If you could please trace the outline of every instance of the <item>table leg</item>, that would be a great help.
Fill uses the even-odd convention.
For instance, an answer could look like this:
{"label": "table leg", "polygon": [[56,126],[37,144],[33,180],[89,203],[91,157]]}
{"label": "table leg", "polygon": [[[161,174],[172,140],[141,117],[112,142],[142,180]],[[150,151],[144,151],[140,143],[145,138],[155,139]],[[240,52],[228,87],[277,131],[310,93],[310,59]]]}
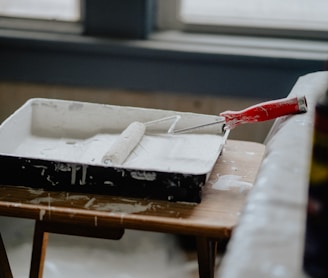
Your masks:
{"label": "table leg", "polygon": [[13,278],[9,263],[9,262],[4,244],[0,233],[0,278]]}
{"label": "table leg", "polygon": [[117,240],[121,239],[124,233],[124,229],[119,228],[109,227],[106,229],[100,229],[94,226],[90,225],[75,223],[62,223],[42,221],[36,221],[35,225],[32,254],[30,273],[30,278],[42,278],[45,258],[47,245],[48,241],[48,233],[54,233],[59,234],[80,236],[98,238]]}
{"label": "table leg", "polygon": [[216,257],[217,253],[217,241],[204,237],[197,237],[197,253],[198,257],[199,273],[199,277],[202,278],[214,278],[215,262]]}
{"label": "table leg", "polygon": [[44,229],[43,225],[39,225],[39,221],[36,221],[35,226],[33,242],[32,250],[32,254],[30,270],[30,278],[42,278],[45,258],[47,245],[48,241],[48,234]]}

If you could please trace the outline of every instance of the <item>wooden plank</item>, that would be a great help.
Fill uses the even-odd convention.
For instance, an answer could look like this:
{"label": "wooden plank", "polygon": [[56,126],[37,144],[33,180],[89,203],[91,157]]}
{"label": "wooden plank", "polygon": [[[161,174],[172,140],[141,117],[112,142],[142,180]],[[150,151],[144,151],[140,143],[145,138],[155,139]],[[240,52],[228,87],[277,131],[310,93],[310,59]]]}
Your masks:
{"label": "wooden plank", "polygon": [[1,234],[0,235],[0,278],[13,278],[9,262],[6,251]]}
{"label": "wooden plank", "polygon": [[215,260],[217,252],[217,242],[205,237],[197,237],[197,253],[198,257],[199,273],[199,277],[202,278],[213,278],[214,276],[215,264]]}
{"label": "wooden plank", "polygon": [[34,233],[31,261],[30,273],[29,277],[32,278],[42,278],[43,274],[44,264],[46,255],[46,251],[48,240],[48,233],[43,230],[42,226],[38,226],[38,221],[36,221]]}

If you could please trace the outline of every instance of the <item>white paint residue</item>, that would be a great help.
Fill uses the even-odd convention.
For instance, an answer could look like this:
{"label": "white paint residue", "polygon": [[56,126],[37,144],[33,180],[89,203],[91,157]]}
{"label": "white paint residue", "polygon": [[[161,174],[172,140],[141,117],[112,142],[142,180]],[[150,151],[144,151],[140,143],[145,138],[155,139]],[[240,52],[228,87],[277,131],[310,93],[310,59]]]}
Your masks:
{"label": "white paint residue", "polygon": [[41,176],[44,176],[45,172],[46,169],[47,171],[48,167],[40,165],[33,165],[33,167],[38,168],[42,169],[41,170]]}
{"label": "white paint residue", "polygon": [[181,201],[177,201],[177,203],[190,206],[197,206],[198,204],[199,203],[193,202],[187,202]]}
{"label": "white paint residue", "polygon": [[144,172],[138,171],[135,171],[131,172],[131,177],[138,180],[143,180],[152,181],[156,180],[156,176],[157,176],[155,172]]}
{"label": "white paint residue", "polygon": [[73,164],[71,166],[71,183],[72,185],[75,184],[76,180],[76,166],[77,165]]}
{"label": "white paint residue", "polygon": [[48,207],[49,213],[50,215],[51,203],[52,197],[51,199],[49,192],[48,195]]}
{"label": "white paint residue", "polygon": [[90,198],[88,196],[84,195],[70,195],[72,196],[67,195],[66,198],[68,200],[89,200]]}
{"label": "white paint residue", "polygon": [[143,205],[139,203],[132,204],[116,203],[99,203],[101,204],[94,205],[93,208],[94,209],[102,211],[110,211],[114,213],[126,213],[128,214],[133,213],[137,213],[141,212],[146,211],[152,207],[152,203],[146,204],[148,205]]}
{"label": "white paint residue", "polygon": [[91,198],[84,206],[85,209],[86,207],[86,209],[91,207],[95,201],[96,199],[95,198]]}
{"label": "white paint residue", "polygon": [[126,202],[135,203],[135,200],[134,199],[120,198],[121,201]]}
{"label": "white paint residue", "polygon": [[40,212],[39,220],[42,221],[44,216],[46,212],[45,210],[41,209]]}
{"label": "white paint residue", "polygon": [[71,169],[70,165],[62,163],[57,163],[55,166],[55,170],[58,171],[67,172],[71,171]]}
{"label": "white paint residue", "polygon": [[52,202],[58,201],[59,200],[52,197],[48,196],[49,197],[44,197],[36,198],[30,201],[30,203],[35,204],[47,203],[50,208],[51,201]]}
{"label": "white paint residue", "polygon": [[50,175],[48,175],[46,179],[48,181],[54,186],[59,183],[54,181],[53,181]]}
{"label": "white paint residue", "polygon": [[111,186],[114,186],[114,183],[110,181],[104,181],[104,184]]}
{"label": "white paint residue", "polygon": [[251,183],[243,181],[241,176],[233,175],[223,175],[219,177],[217,181],[212,183],[212,188],[218,190],[225,190],[238,191],[242,192],[246,190],[250,190],[251,189],[253,185]]}
{"label": "white paint residue", "polygon": [[82,165],[82,178],[80,182],[81,185],[85,185],[86,183],[87,170],[88,166],[86,165]]}
{"label": "white paint residue", "polygon": [[40,194],[44,193],[44,189],[38,189],[28,188],[28,192],[31,194],[36,195],[42,195]]}

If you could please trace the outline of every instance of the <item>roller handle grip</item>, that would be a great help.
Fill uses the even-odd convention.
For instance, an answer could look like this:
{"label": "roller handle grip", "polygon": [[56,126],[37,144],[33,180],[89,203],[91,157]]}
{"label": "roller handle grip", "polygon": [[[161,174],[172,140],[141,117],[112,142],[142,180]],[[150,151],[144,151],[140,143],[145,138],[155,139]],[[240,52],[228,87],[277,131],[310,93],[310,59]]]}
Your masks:
{"label": "roller handle grip", "polygon": [[287,98],[260,103],[252,106],[240,111],[227,111],[220,113],[220,117],[221,116],[225,117],[226,123],[227,128],[231,129],[241,124],[248,123],[258,122],[270,120],[283,116],[291,114],[303,113],[307,111],[307,104],[305,96],[301,97]]}

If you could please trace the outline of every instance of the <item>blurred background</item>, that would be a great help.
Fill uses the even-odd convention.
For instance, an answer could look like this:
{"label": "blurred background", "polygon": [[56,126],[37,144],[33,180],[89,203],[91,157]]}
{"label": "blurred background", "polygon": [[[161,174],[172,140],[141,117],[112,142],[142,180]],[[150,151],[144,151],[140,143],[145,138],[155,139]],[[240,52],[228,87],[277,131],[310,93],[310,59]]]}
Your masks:
{"label": "blurred background", "polygon": [[[295,0],[281,1],[261,0],[235,1],[193,0],[126,0],[122,1],[84,0],[0,0],[0,122],[6,118],[29,98],[38,97],[69,99],[112,104],[159,108],[210,114],[217,114],[226,110],[238,110],[261,101],[286,97],[299,76],[311,72],[326,69],[327,53],[327,18],[325,12],[328,4],[324,1]],[[271,126],[271,122],[239,127],[231,133],[230,138],[262,142]]]}
{"label": "blurred background", "polygon": [[[129,0],[0,0],[0,123],[30,98],[41,97],[165,109],[210,114],[217,114],[226,110],[239,110],[262,101],[286,97],[300,76],[316,71],[327,70],[328,52],[328,2],[323,0]],[[165,277],[197,277],[197,265],[195,257],[185,259],[174,238],[162,234],[127,233],[125,241],[118,246],[112,242],[91,239],[52,236],[50,241],[49,256],[45,267],[46,277],[72,277],[72,273],[79,273],[78,277],[90,277],[96,267],[100,272],[97,277],[155,277],[160,277],[161,269]],[[28,220],[23,221],[2,217],[0,221],[1,232],[8,247],[8,254],[16,277],[26,277],[30,254],[33,222]],[[230,138],[259,142],[263,142],[273,122],[240,126],[231,132]],[[113,276],[109,274],[108,263],[118,257],[122,260],[112,270]],[[152,260],[156,263],[150,268],[144,267]],[[108,250],[119,251],[112,258]],[[124,264],[136,266],[128,271]],[[88,268],[75,268],[88,263]],[[172,268],[171,273],[166,272],[168,268]],[[146,255],[140,259],[139,253]]]}

